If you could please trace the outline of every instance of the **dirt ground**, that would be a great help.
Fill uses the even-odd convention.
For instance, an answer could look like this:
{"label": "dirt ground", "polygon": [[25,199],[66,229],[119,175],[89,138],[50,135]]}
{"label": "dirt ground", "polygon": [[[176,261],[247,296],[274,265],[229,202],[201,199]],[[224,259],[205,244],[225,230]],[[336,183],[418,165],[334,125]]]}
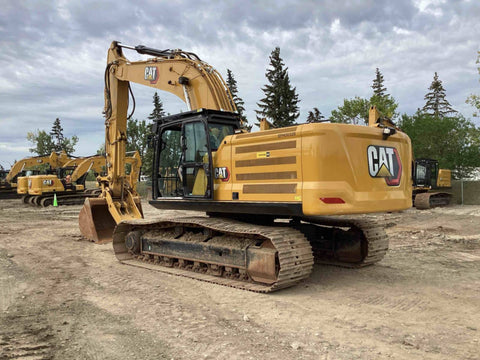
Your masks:
{"label": "dirt ground", "polygon": [[[267,295],[244,291],[120,264],[113,254],[111,244],[97,245],[82,240],[77,223],[80,206],[41,209],[19,204],[19,200],[0,200],[0,359],[332,359],[480,359],[480,206],[456,206],[425,211],[409,210],[401,213],[374,215],[380,221],[384,221],[391,239],[390,250],[385,258],[376,265],[357,270],[315,265],[311,277],[298,286]],[[158,216],[158,212],[144,203],[146,218]]]}

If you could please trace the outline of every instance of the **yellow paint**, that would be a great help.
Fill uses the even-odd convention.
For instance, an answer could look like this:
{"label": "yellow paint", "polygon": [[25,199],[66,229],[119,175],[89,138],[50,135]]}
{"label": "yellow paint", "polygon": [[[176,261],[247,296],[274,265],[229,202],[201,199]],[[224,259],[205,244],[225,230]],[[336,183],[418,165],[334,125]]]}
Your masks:
{"label": "yellow paint", "polygon": [[[278,158],[292,157],[296,160],[287,164],[264,165],[254,162],[266,152],[236,152],[236,147],[245,147],[278,143],[278,129],[263,131],[259,133],[233,135],[225,138],[226,144],[216,152],[212,167],[228,167],[232,177],[227,184],[215,179],[214,199],[219,201],[302,202],[303,214],[308,215],[318,215],[363,213],[401,210],[411,207],[411,142],[406,134],[399,132],[383,140],[383,128],[327,123],[296,125],[295,136],[296,148],[271,150],[269,160],[273,161]],[[369,176],[367,149],[369,145],[392,147],[397,149],[402,165],[402,173],[399,186],[388,186],[384,177],[374,177]],[[296,193],[249,193],[243,193],[244,185],[271,185],[296,183]],[[273,172],[292,172],[297,174],[296,178],[257,180],[237,180],[236,174],[257,174]],[[346,203],[340,204],[326,204],[319,199],[324,197],[340,198]],[[240,200],[232,200],[232,192],[238,192]],[[243,166],[249,161],[257,166]],[[285,128],[285,133],[290,133],[289,128]],[[382,175],[390,176],[389,172]],[[236,167],[237,163],[243,165]]]}

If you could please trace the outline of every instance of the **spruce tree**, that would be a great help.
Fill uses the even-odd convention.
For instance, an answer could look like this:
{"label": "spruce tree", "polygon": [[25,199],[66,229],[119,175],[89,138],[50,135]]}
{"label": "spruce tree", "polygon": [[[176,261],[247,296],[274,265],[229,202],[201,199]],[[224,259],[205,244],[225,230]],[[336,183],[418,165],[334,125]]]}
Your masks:
{"label": "spruce tree", "polygon": [[147,118],[153,122],[159,120],[166,115],[164,110],[163,108],[163,104],[157,92],[155,92],[153,96],[153,100],[154,108],[152,112]]}
{"label": "spruce tree", "polygon": [[439,80],[437,72],[435,72],[433,80],[429,88],[430,92],[425,95],[426,104],[421,110],[427,114],[432,115],[436,117],[443,117],[449,114],[457,113],[457,111],[452,108],[450,104],[446,99],[446,92],[442,84],[441,80]]}
{"label": "spruce tree", "polygon": [[138,132],[139,139],[137,139],[138,149],[140,151],[142,160],[142,169],[141,174],[151,175],[152,171],[153,162],[153,158],[154,152],[152,147],[148,145],[148,135],[151,133],[152,129],[153,122],[160,121],[166,114],[163,107],[163,103],[160,98],[156,91],[153,96],[153,102],[154,108],[147,118],[152,122],[147,125],[145,121],[138,122],[135,127],[134,124],[131,125],[133,130],[137,130]]}
{"label": "spruce tree", "polygon": [[245,112],[244,103],[243,99],[238,96],[238,91],[237,82],[234,77],[230,69],[227,69],[227,79],[226,83],[230,92],[232,96],[232,99],[237,109],[237,111],[240,116],[241,122],[242,120],[241,128],[250,131],[253,125],[248,126],[248,121],[244,113]]}
{"label": "spruce tree", "polygon": [[261,110],[256,110],[258,120],[265,118],[269,119],[272,124],[276,127],[283,127],[292,125],[299,116],[298,97],[296,93],[296,89],[291,86],[288,73],[288,69],[280,56],[280,48],[276,47],[272,52],[270,56],[270,66],[265,75],[269,83],[262,88],[265,96],[257,105]]}
{"label": "spruce tree", "polygon": [[314,107],[313,110],[314,111],[309,111],[309,114],[307,118],[307,123],[321,122],[325,120],[325,118],[318,108]]}
{"label": "spruce tree", "polygon": [[[395,100],[391,95],[387,93],[387,89],[384,85],[384,78],[378,67],[376,69],[376,75],[372,85],[373,93],[369,101],[370,106],[376,106],[378,111],[384,116],[393,119],[399,114],[395,112],[399,104]],[[368,118],[368,109],[367,111],[367,120]]]}
{"label": "spruce tree", "polygon": [[63,128],[61,127],[60,120],[59,118],[56,118],[52,127],[50,134],[54,144],[54,150],[58,152],[62,150],[64,141]]}
{"label": "spruce tree", "polygon": [[386,88],[383,84],[384,80],[383,76],[380,71],[379,68],[376,68],[376,76],[374,80],[373,81],[373,85],[371,86],[373,90],[373,95],[381,97],[388,96],[388,94],[386,94]]}

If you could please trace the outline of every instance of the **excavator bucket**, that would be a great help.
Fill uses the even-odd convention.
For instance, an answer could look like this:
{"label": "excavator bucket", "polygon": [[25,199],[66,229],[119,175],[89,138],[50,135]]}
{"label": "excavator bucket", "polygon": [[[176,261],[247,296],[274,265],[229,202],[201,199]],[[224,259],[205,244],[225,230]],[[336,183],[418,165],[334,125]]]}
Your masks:
{"label": "excavator bucket", "polygon": [[[117,224],[109,212],[107,200],[104,198],[87,198],[79,214],[79,225],[82,235],[89,240],[99,244],[107,243],[112,241],[114,230]],[[142,214],[140,198],[135,198],[135,203]]]}

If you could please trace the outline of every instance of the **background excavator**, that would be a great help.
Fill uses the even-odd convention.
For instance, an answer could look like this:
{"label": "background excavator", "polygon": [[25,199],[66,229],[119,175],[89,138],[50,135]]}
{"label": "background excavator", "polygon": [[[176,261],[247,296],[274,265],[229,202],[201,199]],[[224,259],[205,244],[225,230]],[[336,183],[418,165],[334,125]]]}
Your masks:
{"label": "background excavator", "polygon": [[[55,195],[58,205],[72,205],[83,204],[84,200],[89,197],[97,197],[101,192],[99,188],[90,189],[86,189],[85,181],[89,171],[93,171],[96,176],[106,172],[106,161],[105,156],[95,156],[73,160],[58,168],[56,174],[32,176],[28,177],[28,194],[22,198],[23,202],[39,206],[46,207],[52,205]],[[136,186],[137,180],[141,165],[141,159],[137,150],[132,156],[126,158],[125,163],[131,165],[129,179],[134,189]]]}
{"label": "background excavator", "polygon": [[415,207],[421,210],[439,206],[445,206],[450,204],[452,195],[449,191],[452,187],[451,178],[451,170],[439,168],[438,160],[423,158],[419,159],[415,159],[413,173],[413,202]]}
{"label": "background excavator", "polygon": [[12,186],[6,181],[6,177],[8,174],[10,170],[5,170],[7,169],[0,168],[0,198],[7,198],[12,192]]}
{"label": "background excavator", "polygon": [[[17,178],[17,194],[22,197],[22,202],[27,203],[30,198],[28,195],[29,182],[28,181],[29,177],[41,174],[38,172],[32,173],[28,170],[26,176],[21,176]],[[61,167],[77,166],[79,162],[83,161],[85,159],[81,157],[72,158],[64,163]],[[52,172],[57,169],[52,169],[48,172],[50,173]]]}
{"label": "background excavator", "polygon": [[[45,155],[25,158],[16,162],[11,168],[9,172],[6,176],[3,182],[0,183],[0,198],[10,198],[17,197],[17,183],[25,174],[27,170],[46,164],[50,165],[50,170],[53,170],[65,164],[71,158],[63,151],[59,153],[53,152],[49,155]],[[37,174],[41,171],[33,170],[31,174]],[[23,179],[23,186],[24,188],[26,179]]]}
{"label": "background excavator", "polygon": [[[219,74],[194,54],[177,50],[158,50],[140,46],[132,47],[113,42],[108,52],[105,80],[106,145],[108,176],[98,178],[102,191],[101,197],[87,199],[79,215],[80,230],[84,236],[99,243],[113,240],[114,251],[120,262],[233,287],[260,292],[268,292],[294,285],[309,276],[315,261],[349,267],[360,267],[380,261],[388,249],[388,239],[382,226],[361,215],[366,213],[403,210],[411,207],[411,140],[387,119],[382,119],[374,107],[370,112],[370,126],[324,123],[313,123],[249,133],[240,130],[240,119],[227,87]],[[139,198],[126,181],[124,169],[129,82],[134,82],[173,93],[186,102],[190,111],[166,117],[153,125],[154,162],[152,199],[149,203],[159,209],[196,210],[206,212],[208,216],[182,217],[158,220],[143,220]],[[153,57],[145,61],[127,61],[121,48],[128,48]]]}

